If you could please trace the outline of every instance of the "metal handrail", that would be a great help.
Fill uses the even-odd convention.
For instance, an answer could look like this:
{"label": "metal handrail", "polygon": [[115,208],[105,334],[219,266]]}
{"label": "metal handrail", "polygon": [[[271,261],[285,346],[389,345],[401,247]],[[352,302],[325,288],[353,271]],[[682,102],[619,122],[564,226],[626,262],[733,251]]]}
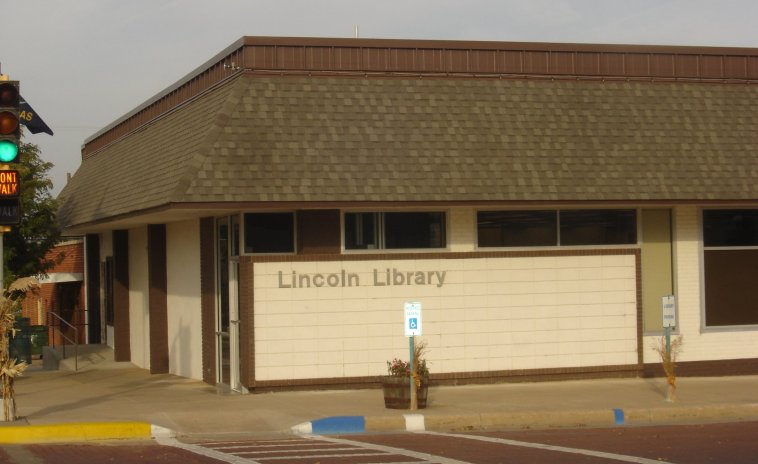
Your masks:
{"label": "metal handrail", "polygon": [[[60,337],[74,346],[75,366],[75,371],[78,371],[78,328],[74,326],[62,318],[57,314],[51,311],[47,311],[47,324],[54,329],[52,330],[59,329]],[[74,340],[71,339],[64,334],[62,328],[62,323],[74,330]],[[53,324],[50,324],[50,316],[52,316],[61,323],[57,326]],[[65,342],[62,346],[63,359],[66,359],[66,345]],[[52,336],[51,346],[55,349],[55,335],[53,331],[53,338]]]}

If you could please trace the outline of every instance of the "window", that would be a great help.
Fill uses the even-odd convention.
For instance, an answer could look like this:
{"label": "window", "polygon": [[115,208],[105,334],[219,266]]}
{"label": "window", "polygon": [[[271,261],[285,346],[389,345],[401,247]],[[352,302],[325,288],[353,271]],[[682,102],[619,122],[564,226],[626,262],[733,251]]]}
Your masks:
{"label": "window", "polygon": [[344,222],[345,224],[345,249],[374,249],[379,248],[378,235],[379,237],[377,213],[346,213]]}
{"label": "window", "polygon": [[622,245],[635,244],[637,240],[636,215],[635,210],[561,210],[560,215],[560,244],[564,246],[593,245]]}
{"label": "window", "polygon": [[366,249],[411,249],[442,248],[446,247],[445,224],[445,214],[441,212],[370,212],[368,213],[345,213],[344,219],[345,235],[345,249],[349,250]]}
{"label": "window", "polygon": [[244,215],[244,253],[290,253],[294,252],[294,213],[248,213]]}
{"label": "window", "polygon": [[752,325],[758,324],[758,288],[755,284],[758,280],[758,209],[727,209],[725,210],[703,210],[705,310],[705,324],[709,327]]}
{"label": "window", "polygon": [[533,210],[511,211],[481,211],[477,213],[478,246],[484,247],[576,246],[583,245],[629,245],[637,243],[636,211],[632,209],[610,210]]}
{"label": "window", "polygon": [[703,211],[704,242],[705,247],[752,246],[758,246],[758,210],[730,210],[707,210]]}
{"label": "window", "polygon": [[557,242],[557,211],[507,211],[477,212],[478,234],[478,243],[480,247],[518,247],[541,246],[555,246]]}

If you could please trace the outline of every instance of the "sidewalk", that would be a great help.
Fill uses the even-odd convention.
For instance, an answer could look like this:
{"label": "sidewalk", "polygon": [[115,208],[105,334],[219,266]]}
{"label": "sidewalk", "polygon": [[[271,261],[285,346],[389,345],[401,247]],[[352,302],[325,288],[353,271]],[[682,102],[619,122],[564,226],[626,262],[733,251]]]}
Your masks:
{"label": "sidewalk", "polygon": [[[602,426],[668,423],[680,421],[713,421],[758,420],[758,376],[678,379],[678,402],[665,402],[665,379],[618,379],[509,384],[430,387],[428,407],[408,417],[409,411],[385,409],[381,389],[266,393],[243,395],[218,395],[215,388],[198,381],[167,375],[153,375],[128,363],[105,362],[84,367],[77,371],[43,371],[38,360],[16,382],[17,414],[21,419],[11,423],[0,422],[0,441],[14,428],[33,426],[36,430],[58,424],[71,425],[90,423],[91,428],[106,423],[147,423],[170,429],[181,437],[194,438],[291,434],[294,426],[299,432],[357,432],[355,421],[323,418],[357,416],[365,431],[384,431],[413,429],[440,430],[464,430],[494,428],[539,428],[569,426]],[[82,439],[91,438],[91,432],[82,431]],[[27,429],[18,429],[20,435],[27,435]]]}

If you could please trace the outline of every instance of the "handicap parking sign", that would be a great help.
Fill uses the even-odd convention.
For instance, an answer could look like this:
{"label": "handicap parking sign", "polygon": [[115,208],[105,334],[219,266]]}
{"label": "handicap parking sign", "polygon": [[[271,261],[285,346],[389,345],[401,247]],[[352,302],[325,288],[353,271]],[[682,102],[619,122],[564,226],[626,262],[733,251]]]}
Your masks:
{"label": "handicap parking sign", "polygon": [[406,337],[421,335],[422,324],[421,309],[421,303],[417,302],[406,302],[404,307],[405,323],[404,327],[405,329],[405,335]]}

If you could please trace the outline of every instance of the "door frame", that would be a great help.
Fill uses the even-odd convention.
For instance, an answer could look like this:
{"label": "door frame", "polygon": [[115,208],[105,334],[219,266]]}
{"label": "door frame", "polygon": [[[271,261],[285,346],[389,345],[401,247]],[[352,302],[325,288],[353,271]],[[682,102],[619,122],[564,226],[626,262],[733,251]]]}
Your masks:
{"label": "door frame", "polygon": [[[215,343],[217,364],[216,375],[216,381],[220,391],[226,390],[239,393],[248,393],[247,389],[241,384],[240,363],[239,276],[239,257],[240,223],[238,214],[216,218],[215,225],[216,282],[216,309],[215,313],[216,331]],[[225,363],[223,346],[225,338],[228,338],[229,347],[228,374],[228,383],[226,383],[224,369]],[[223,326],[224,318],[223,312],[226,312],[226,319],[228,326],[225,331]],[[221,227],[226,227],[226,233],[222,234]],[[226,265],[226,269],[221,268]]]}

